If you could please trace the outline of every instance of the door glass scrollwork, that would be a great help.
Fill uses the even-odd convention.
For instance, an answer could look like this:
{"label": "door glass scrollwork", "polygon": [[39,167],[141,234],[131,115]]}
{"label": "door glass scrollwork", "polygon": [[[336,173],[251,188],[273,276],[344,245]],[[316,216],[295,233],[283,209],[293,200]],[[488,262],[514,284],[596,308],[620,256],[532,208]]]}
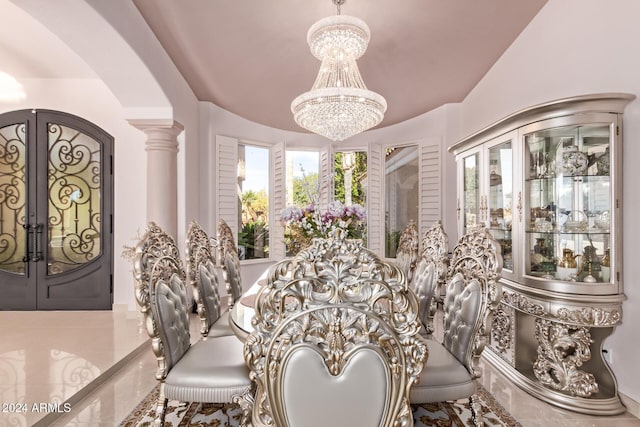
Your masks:
{"label": "door glass scrollwork", "polygon": [[0,270],[25,275],[25,266],[23,260],[27,255],[26,202],[26,150],[25,139],[26,125],[22,123],[17,123],[0,128]]}
{"label": "door glass scrollwork", "polygon": [[48,232],[47,239],[48,265],[47,274],[53,275],[70,271],[96,258],[100,253],[102,215],[100,198],[102,161],[101,156],[101,144],[91,137],[70,127],[48,123]]}

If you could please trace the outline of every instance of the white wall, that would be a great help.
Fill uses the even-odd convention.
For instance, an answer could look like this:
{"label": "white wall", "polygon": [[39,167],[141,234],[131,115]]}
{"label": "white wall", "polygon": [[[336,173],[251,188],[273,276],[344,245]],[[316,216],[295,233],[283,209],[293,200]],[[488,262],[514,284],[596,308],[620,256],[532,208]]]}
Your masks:
{"label": "white wall", "polygon": [[102,81],[98,79],[29,79],[20,81],[27,95],[26,99],[17,103],[0,102],[0,113],[17,110],[31,108],[58,110],[79,116],[99,126],[114,137],[114,223],[114,304],[128,304],[130,311],[135,309],[134,289],[130,263],[120,256],[124,245],[130,246],[135,243],[133,239],[140,234],[145,223],[146,188],[145,167],[144,134],[129,125],[125,119],[123,110],[118,101]]}
{"label": "white wall", "polygon": [[[600,92],[626,92],[640,96],[640,56],[637,51],[640,38],[640,2],[636,0],[550,0],[512,45],[465,99],[461,107],[461,134],[467,135],[484,127],[511,113],[529,106],[560,98]],[[636,99],[625,110],[623,136],[624,163],[623,216],[624,243],[623,266],[623,283],[628,300],[623,303],[623,323],[605,343],[612,351],[612,366],[617,378],[620,392],[640,402],[640,369],[636,366],[640,343],[637,327],[640,321],[640,287],[637,280],[640,275],[640,264],[637,259],[640,224],[637,217],[640,210],[640,192],[635,188],[640,179],[640,143],[640,100]]]}

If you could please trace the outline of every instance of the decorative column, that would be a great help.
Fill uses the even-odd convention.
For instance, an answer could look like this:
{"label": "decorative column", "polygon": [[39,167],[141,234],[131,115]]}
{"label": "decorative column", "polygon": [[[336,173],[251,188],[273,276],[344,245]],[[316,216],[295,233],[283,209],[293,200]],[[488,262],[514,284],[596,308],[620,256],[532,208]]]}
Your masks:
{"label": "decorative column", "polygon": [[133,126],[143,131],[147,137],[145,150],[147,154],[146,159],[146,191],[147,195],[146,210],[147,221],[154,221],[170,235],[177,239],[178,222],[177,217],[178,208],[177,203],[177,162],[178,144],[177,137],[184,128],[181,124],[171,119],[133,119],[128,122]]}

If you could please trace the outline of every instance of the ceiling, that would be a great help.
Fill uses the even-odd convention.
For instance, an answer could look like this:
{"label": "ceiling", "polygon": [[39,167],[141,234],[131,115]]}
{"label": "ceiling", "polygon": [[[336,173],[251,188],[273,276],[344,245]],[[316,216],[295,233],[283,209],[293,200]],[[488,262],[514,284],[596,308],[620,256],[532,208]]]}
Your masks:
{"label": "ceiling", "polygon": [[[321,63],[310,54],[305,36],[310,26],[319,19],[337,13],[331,0],[132,0],[199,100],[208,101],[252,121],[280,129],[301,131],[292,118],[290,103],[295,97],[311,88]],[[341,14],[356,16],[368,24],[372,35],[368,50],[357,62],[367,87],[387,98],[388,110],[379,128],[406,120],[448,103],[461,102],[548,0],[513,1],[509,0],[346,0]],[[18,77],[78,77],[88,77],[93,74],[86,65],[79,65],[68,48],[58,45],[48,32],[7,0],[0,0],[5,26],[0,28],[0,69]],[[71,65],[61,67],[60,50]],[[56,61],[38,59],[38,49],[46,58],[57,57]],[[15,35],[30,34],[28,38]]]}

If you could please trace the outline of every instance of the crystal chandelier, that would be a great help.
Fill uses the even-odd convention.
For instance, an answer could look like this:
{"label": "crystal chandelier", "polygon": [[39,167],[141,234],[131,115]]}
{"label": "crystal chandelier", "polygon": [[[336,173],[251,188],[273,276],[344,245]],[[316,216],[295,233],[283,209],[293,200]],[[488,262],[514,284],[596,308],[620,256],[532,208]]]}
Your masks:
{"label": "crystal chandelier", "polygon": [[322,62],[318,75],[311,90],[300,95],[292,101],[291,108],[296,123],[303,128],[326,137],[334,141],[340,141],[378,125],[382,120],[387,107],[384,97],[366,88],[355,61],[366,51],[370,37],[370,30],[365,22],[357,18],[340,14],[340,7],[347,0],[333,0],[338,10],[337,16],[326,17],[313,24],[307,33],[307,40],[313,55]]}

